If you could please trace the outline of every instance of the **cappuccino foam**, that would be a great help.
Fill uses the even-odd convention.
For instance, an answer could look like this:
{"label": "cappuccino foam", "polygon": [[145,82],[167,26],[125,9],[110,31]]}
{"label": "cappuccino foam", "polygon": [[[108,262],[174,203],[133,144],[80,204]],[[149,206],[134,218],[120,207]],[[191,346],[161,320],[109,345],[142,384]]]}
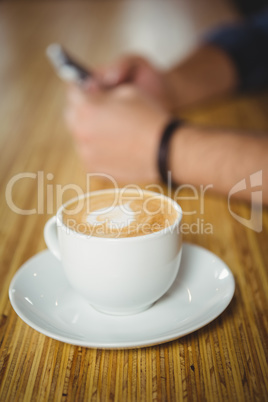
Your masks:
{"label": "cappuccino foam", "polygon": [[70,229],[79,233],[97,237],[114,238],[121,238],[141,236],[151,234],[162,230],[174,224],[177,218],[178,213],[170,201],[161,195],[147,191],[124,190],[123,192],[107,191],[104,190],[75,201],[66,206],[62,213],[62,219],[64,224]]}

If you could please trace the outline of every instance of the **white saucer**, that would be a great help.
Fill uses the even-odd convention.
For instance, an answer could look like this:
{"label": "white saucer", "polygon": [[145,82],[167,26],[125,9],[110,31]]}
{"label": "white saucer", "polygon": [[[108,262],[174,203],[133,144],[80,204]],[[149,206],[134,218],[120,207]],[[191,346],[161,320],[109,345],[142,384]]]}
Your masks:
{"label": "white saucer", "polygon": [[40,332],[52,338],[75,345],[97,348],[134,348],[158,344],[169,341],[190,333],[204,326],[221,314],[228,305],[233,297],[235,286],[233,275],[225,263],[212,253],[200,247],[184,243],[181,266],[176,281],[168,292],[148,310],[138,314],[129,316],[111,316],[98,312],[93,308],[71,288],[63,272],[60,262],[47,250],[40,253],[33,257],[24,264],[15,275],[10,285],[9,292],[10,301],[17,314],[30,326]]}

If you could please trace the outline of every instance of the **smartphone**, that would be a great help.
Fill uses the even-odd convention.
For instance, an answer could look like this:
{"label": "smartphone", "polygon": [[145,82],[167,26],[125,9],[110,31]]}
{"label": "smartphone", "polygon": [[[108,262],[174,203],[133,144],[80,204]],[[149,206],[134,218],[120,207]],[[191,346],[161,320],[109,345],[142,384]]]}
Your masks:
{"label": "smartphone", "polygon": [[72,82],[81,85],[88,79],[93,76],[92,72],[85,68],[79,63],[70,56],[60,44],[54,44],[48,45],[46,53],[51,63],[55,69],[59,77],[65,81]]}

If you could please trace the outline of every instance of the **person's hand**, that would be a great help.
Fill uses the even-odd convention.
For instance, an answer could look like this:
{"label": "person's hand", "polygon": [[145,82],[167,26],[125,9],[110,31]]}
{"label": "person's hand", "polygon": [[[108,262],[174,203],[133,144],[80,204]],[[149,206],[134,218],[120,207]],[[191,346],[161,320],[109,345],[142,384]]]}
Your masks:
{"label": "person's hand", "polygon": [[174,97],[172,85],[167,74],[156,67],[143,57],[133,55],[131,56],[125,56],[118,60],[112,64],[98,68],[95,72],[95,80],[89,82],[89,88],[93,89],[102,87],[110,89],[122,84],[130,83],[137,87],[146,94],[152,97],[161,105],[169,109],[173,108],[174,104]]}
{"label": "person's hand", "polygon": [[113,89],[107,90],[97,90],[92,92],[83,92],[75,86],[70,87],[68,93],[68,104],[65,115],[68,125],[76,143],[78,151],[87,171],[97,173],[106,173],[111,175],[117,180],[128,182],[152,182],[158,179],[157,162],[157,156],[161,132],[169,117],[168,112],[151,98],[147,96],[138,88],[133,85],[122,85]]}

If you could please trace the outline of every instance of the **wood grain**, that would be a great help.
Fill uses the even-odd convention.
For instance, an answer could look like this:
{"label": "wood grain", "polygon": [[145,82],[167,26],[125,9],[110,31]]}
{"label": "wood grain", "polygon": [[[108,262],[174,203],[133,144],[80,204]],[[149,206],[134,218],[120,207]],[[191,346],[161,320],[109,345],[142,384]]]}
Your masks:
{"label": "wood grain", "polygon": [[[191,232],[184,235],[185,240],[209,249],[225,261],[234,274],[236,282],[234,299],[224,313],[210,324],[192,334],[165,344],[146,348],[125,350],[99,350],[73,346],[49,338],[28,327],[14,312],[8,299],[8,288],[13,275],[26,260],[44,248],[43,227],[48,218],[55,213],[57,206],[56,187],[74,183],[86,190],[86,176],[80,164],[62,118],[64,99],[64,87],[54,75],[44,56],[44,48],[51,42],[57,40],[77,50],[78,56],[87,55],[85,60],[94,64],[107,61],[125,48],[117,35],[107,39],[119,19],[120,2],[114,2],[114,8],[106,2],[32,2],[9,1],[0,3],[0,187],[0,374],[0,401],[242,401],[267,401],[268,390],[267,377],[267,318],[268,286],[267,277],[268,255],[268,211],[263,207],[263,229],[259,234],[243,226],[232,217],[225,197],[206,192],[203,209],[201,198],[190,199],[191,191],[186,189],[181,193],[181,204],[184,211],[196,211],[193,215],[185,215],[185,223],[194,224],[199,220],[212,225],[213,234]],[[228,126],[241,129],[268,130],[268,94],[238,97],[213,103],[185,113],[190,120],[199,124]],[[38,209],[33,215],[16,214],[7,204],[5,194],[6,186],[13,176],[26,171],[37,176],[18,181],[13,190],[13,199],[17,207],[24,209]],[[250,205],[236,201],[231,204],[232,210],[244,217],[250,217]],[[92,183],[92,189],[105,188],[111,184],[97,178]],[[37,179],[44,181],[43,194],[37,191]],[[63,201],[75,194],[69,189],[63,195]],[[157,17],[162,20],[163,8]],[[170,59],[175,56],[173,50]]]}

